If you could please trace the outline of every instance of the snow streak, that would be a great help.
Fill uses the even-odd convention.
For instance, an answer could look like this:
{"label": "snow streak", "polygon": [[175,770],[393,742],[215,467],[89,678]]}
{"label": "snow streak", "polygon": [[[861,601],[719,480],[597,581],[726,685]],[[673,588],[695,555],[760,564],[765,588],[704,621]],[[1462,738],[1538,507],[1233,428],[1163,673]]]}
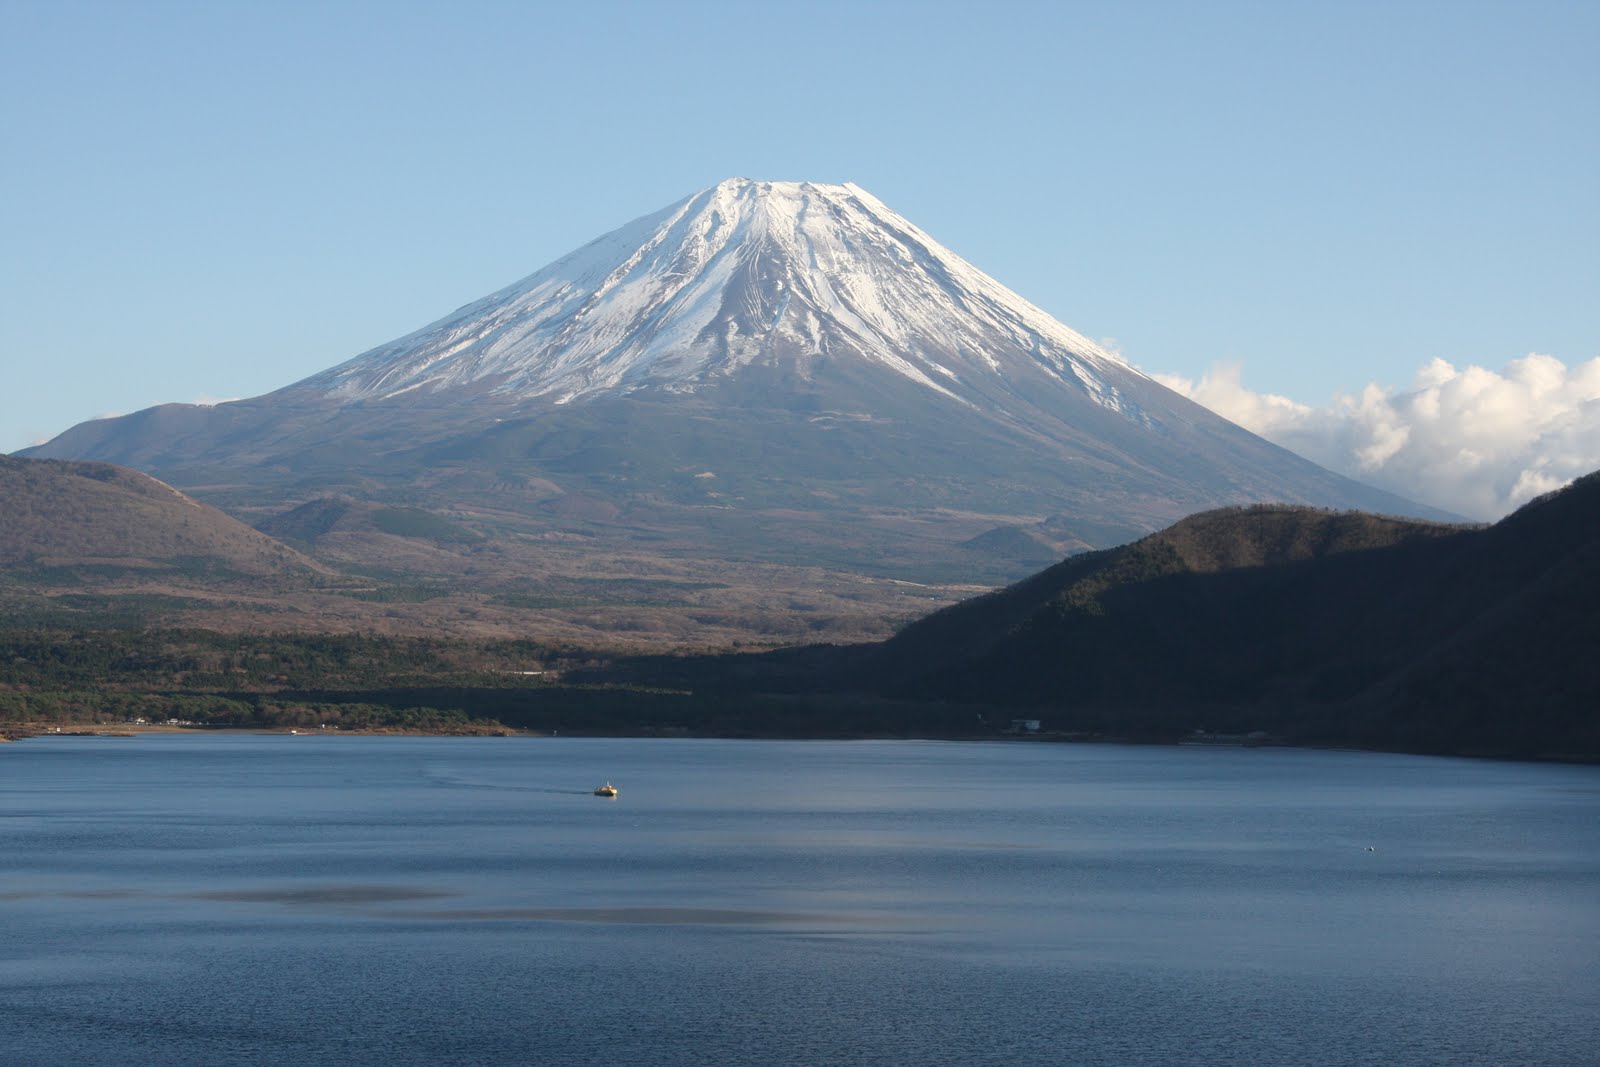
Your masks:
{"label": "snow streak", "polygon": [[431,325],[299,383],[339,402],[373,401],[466,388],[514,403],[539,400],[562,402],[654,384],[685,391],[754,364],[782,364],[804,376],[818,357],[852,356],[879,365],[938,394],[967,404],[976,402],[967,385],[980,379],[1006,379],[1025,368],[1031,378],[1041,371],[1115,411],[1123,405],[1112,378],[1142,377],[1137,371],[970,265],[856,185],[771,182],[731,179],[601,237],[538,272]]}

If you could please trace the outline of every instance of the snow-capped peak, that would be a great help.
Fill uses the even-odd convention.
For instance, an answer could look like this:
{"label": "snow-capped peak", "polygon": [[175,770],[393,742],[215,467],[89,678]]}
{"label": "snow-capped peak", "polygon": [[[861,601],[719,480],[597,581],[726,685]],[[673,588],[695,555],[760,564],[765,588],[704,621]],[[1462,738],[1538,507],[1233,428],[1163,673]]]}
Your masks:
{"label": "snow-capped peak", "polygon": [[752,365],[782,366],[805,378],[819,358],[857,358],[877,364],[948,398],[971,404],[974,382],[1043,373],[1083,391],[1105,407],[1123,407],[1112,379],[1138,372],[961,259],[859,186],[734,178],[613,231],[535,273],[424,328],[299,384],[343,403],[466,388],[510,402],[562,401],[653,385],[686,392]]}

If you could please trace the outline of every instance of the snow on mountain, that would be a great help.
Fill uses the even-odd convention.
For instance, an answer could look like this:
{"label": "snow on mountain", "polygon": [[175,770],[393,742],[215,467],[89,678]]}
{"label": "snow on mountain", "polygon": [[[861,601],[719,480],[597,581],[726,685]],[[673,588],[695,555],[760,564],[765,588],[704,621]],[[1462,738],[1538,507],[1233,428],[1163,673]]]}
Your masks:
{"label": "snow on mountain", "polygon": [[976,550],[1113,544],[1205,508],[1270,500],[1416,514],[1415,505],[1340,477],[1252,435],[1140,373],[990,278],[857,186],[731,179],[627,225],[425,328],[273,393],[207,408],[174,404],[80,425],[27,454],[119,462],[247,508],[270,512],[334,494],[488,510],[532,536],[614,537],[628,551],[661,543],[696,559],[706,553],[881,568],[915,560],[964,561]]}
{"label": "snow on mountain", "polygon": [[607,234],[518,282],[421,329],[299,383],[296,392],[318,392],[338,402],[377,401],[465,388],[515,403],[539,400],[562,403],[601,393],[624,393],[649,384],[683,392],[751,365],[787,363],[804,377],[818,358],[851,356],[873,362],[945,398],[982,406],[975,383],[1004,386],[1009,378],[1043,372],[1115,411],[1126,403],[1112,378],[1141,374],[978,270],[858,186],[731,179]]}

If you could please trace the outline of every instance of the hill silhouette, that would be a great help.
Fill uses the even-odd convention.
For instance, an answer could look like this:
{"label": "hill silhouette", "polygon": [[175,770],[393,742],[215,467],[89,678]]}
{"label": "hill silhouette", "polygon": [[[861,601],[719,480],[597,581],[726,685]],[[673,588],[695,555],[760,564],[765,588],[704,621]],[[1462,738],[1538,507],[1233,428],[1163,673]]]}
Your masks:
{"label": "hill silhouette", "polygon": [[0,566],[10,572],[94,568],[103,573],[120,569],[148,573],[164,571],[207,572],[257,578],[315,572],[324,569],[287,546],[145,474],[104,463],[26,459],[0,455]]}
{"label": "hill silhouette", "polygon": [[851,715],[873,714],[905,724],[966,722],[971,733],[1003,727],[1012,718],[1039,718],[1046,734],[1162,740],[1263,736],[1283,742],[1525,757],[1600,758],[1600,481],[1597,473],[1529,505],[1491,527],[1473,527],[1283,506],[1235,508],[1201,513],[1131,544],[1070,558],[1014,585],[934,612],[880,644],[795,649],[753,656],[639,661],[633,677],[719,695],[777,695],[811,704],[820,721],[848,732]]}
{"label": "hill silhouette", "polygon": [[854,686],[887,695],[1036,709],[1058,728],[1128,734],[1268,731],[1304,740],[1470,751],[1534,753],[1549,747],[1600,754],[1600,643],[1600,475],[1590,475],[1563,491],[1534,502],[1492,527],[1476,528],[1286,507],[1257,507],[1207,512],[1121,548],[1070,559],[1004,590],[935,612],[882,645],[858,654],[844,674]]}

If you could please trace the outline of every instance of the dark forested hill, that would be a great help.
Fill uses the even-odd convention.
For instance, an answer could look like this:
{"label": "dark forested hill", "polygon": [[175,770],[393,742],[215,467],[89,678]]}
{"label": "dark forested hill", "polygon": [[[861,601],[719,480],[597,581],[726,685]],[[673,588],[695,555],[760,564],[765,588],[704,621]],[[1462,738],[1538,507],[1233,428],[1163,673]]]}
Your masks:
{"label": "dark forested hill", "polygon": [[1466,751],[1600,753],[1600,475],[1591,475],[1568,489],[1530,504],[1493,527],[1471,528],[1294,508],[1262,507],[1206,512],[1127,546],[1067,560],[1015,586],[936,612],[882,645],[854,655],[843,684],[884,694],[1034,709],[1056,727],[1130,734],[1265,730],[1299,739]]}

